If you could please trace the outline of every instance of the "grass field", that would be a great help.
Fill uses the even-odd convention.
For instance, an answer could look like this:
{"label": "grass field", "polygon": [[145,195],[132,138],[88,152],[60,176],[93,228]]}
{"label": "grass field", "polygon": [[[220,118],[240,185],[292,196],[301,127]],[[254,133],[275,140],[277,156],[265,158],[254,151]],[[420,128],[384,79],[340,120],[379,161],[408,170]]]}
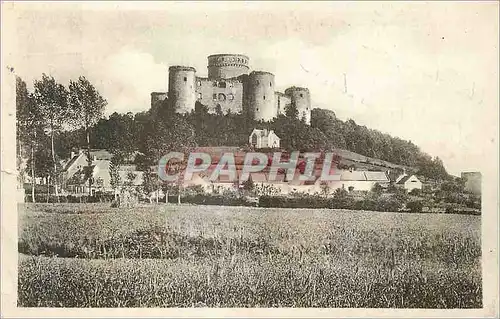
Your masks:
{"label": "grass field", "polygon": [[164,205],[114,209],[105,204],[34,204],[19,207],[19,279],[18,306],[73,307],[377,307],[408,308],[478,308],[482,307],[480,228],[480,216],[382,213],[338,210],[280,209],[267,209],[236,207]]}

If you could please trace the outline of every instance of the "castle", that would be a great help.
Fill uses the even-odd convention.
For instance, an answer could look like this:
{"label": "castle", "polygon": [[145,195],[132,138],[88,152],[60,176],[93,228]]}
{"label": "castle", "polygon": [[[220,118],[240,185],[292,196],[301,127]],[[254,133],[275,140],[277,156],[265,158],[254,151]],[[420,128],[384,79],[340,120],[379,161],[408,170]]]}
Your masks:
{"label": "castle", "polygon": [[208,56],[208,77],[200,77],[196,75],[196,69],[188,66],[169,66],[169,72],[168,93],[160,92],[151,92],[151,104],[168,98],[178,113],[186,113],[194,110],[197,101],[206,106],[211,113],[221,112],[225,114],[229,111],[233,113],[240,113],[244,112],[257,120],[269,121],[280,114],[285,114],[286,105],[294,104],[298,111],[299,118],[310,124],[311,110],[311,102],[310,93],[307,88],[293,87],[286,89],[284,93],[275,91],[275,77],[273,73],[262,71],[250,71],[249,64],[249,57],[239,54],[216,54]]}

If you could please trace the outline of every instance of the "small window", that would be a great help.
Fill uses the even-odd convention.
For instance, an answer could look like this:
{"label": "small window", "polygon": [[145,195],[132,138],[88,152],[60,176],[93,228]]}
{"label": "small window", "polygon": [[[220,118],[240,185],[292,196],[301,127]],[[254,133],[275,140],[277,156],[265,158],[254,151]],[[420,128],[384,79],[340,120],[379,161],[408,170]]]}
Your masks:
{"label": "small window", "polygon": [[184,82],[187,82],[187,77],[184,77]]}
{"label": "small window", "polygon": [[218,85],[219,88],[226,88],[226,82],[220,82]]}
{"label": "small window", "polygon": [[222,57],[221,60],[224,61],[224,57]]}
{"label": "small window", "polygon": [[213,95],[213,100],[216,101],[217,99],[217,95],[215,92]]}
{"label": "small window", "polygon": [[303,94],[301,92],[300,97],[303,97]]}
{"label": "small window", "polygon": [[198,81],[197,84],[199,86],[201,86],[201,81]]}
{"label": "small window", "polygon": [[223,93],[219,93],[218,96],[219,101],[225,101],[226,99],[226,97]]}
{"label": "small window", "polygon": [[234,100],[234,95],[231,93],[229,93],[228,96],[227,96],[230,101]]}
{"label": "small window", "polygon": [[256,83],[257,85],[260,84],[259,80],[256,80]]}
{"label": "small window", "polygon": [[272,86],[272,82],[269,82],[270,86],[271,88]]}
{"label": "small window", "polygon": [[263,97],[264,101],[266,98],[265,94]]}

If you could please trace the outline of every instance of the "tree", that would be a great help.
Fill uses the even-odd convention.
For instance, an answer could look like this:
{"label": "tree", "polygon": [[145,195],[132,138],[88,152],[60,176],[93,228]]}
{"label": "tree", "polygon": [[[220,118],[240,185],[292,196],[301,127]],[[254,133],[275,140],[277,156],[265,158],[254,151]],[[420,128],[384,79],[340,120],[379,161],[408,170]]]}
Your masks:
{"label": "tree", "polygon": [[[87,157],[88,167],[92,167],[92,159],[90,153],[90,128],[101,118],[107,102],[100,94],[97,90],[85,77],[81,76],[77,81],[70,81],[69,88],[69,101],[71,108],[71,114],[70,118],[74,127],[83,128],[86,134]],[[89,194],[91,194],[92,181],[89,177]]]}
{"label": "tree", "polygon": [[242,184],[244,190],[249,192],[253,192],[255,187],[254,183],[251,176],[249,176],[249,178],[245,181]]}
{"label": "tree", "polygon": [[382,186],[378,183],[375,183],[372,188],[371,190],[374,194],[379,195],[381,195],[383,191],[383,190]]}
{"label": "tree", "polygon": [[299,114],[299,112],[294,101],[290,102],[292,103],[286,105],[285,108],[285,116],[290,119],[297,119]]}
{"label": "tree", "polygon": [[323,196],[327,197],[330,192],[330,187],[326,181],[322,181],[320,185],[321,191],[321,192],[323,195]]}
{"label": "tree", "polygon": [[133,188],[135,185],[135,180],[137,176],[136,173],[132,172],[128,172],[126,176],[126,178],[125,185],[129,187],[129,188]]}
{"label": "tree", "polygon": [[[170,173],[180,173],[184,165],[187,160],[188,154],[193,147],[196,146],[194,129],[182,115],[171,112],[168,107],[164,110],[159,110],[158,116],[154,119],[146,132],[145,142],[141,146],[140,151],[145,155],[142,164],[143,169],[149,170],[157,164],[162,157],[170,152],[180,152],[186,155],[182,164],[169,167],[178,171]],[[180,204],[180,195],[182,187],[182,177],[179,177],[176,182],[178,191],[178,201]],[[168,189],[170,187],[164,186]]]}
{"label": "tree", "polygon": [[121,160],[118,156],[114,155],[111,160],[110,163],[109,169],[110,179],[110,184],[114,192],[115,201],[116,199],[117,201],[117,191],[119,188],[121,184],[121,178],[119,172],[119,167]]}
{"label": "tree", "polygon": [[[21,164],[26,157],[31,158],[27,161],[31,162],[31,190],[32,202],[35,202],[35,184],[36,179],[35,168],[35,154],[38,150],[39,139],[44,135],[43,127],[41,119],[41,112],[34,100],[33,96],[29,94],[26,84],[20,77],[16,77],[16,117],[17,121],[16,126],[17,145],[18,167],[21,168]],[[25,172],[20,170],[23,177]]]}
{"label": "tree", "polygon": [[[44,126],[49,132],[51,140],[51,153],[54,170],[53,174],[57,176],[56,157],[54,146],[54,142],[55,134],[62,129],[63,123],[68,119],[69,111],[67,102],[68,90],[61,84],[57,83],[53,77],[42,74],[42,79],[34,81],[34,91],[33,96],[38,108],[39,108]],[[58,186],[55,182],[55,193],[58,197]]]}

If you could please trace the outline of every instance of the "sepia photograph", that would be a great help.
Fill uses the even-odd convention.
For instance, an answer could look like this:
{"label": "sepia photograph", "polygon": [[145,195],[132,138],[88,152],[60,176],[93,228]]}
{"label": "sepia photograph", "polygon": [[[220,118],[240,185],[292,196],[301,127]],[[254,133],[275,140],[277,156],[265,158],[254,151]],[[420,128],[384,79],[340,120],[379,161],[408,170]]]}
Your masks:
{"label": "sepia photograph", "polygon": [[2,2],[2,8],[2,183],[2,317],[175,315],[211,317],[292,317],[297,316],[392,317],[498,317],[498,236],[499,6],[497,1],[457,2],[112,2]]}

